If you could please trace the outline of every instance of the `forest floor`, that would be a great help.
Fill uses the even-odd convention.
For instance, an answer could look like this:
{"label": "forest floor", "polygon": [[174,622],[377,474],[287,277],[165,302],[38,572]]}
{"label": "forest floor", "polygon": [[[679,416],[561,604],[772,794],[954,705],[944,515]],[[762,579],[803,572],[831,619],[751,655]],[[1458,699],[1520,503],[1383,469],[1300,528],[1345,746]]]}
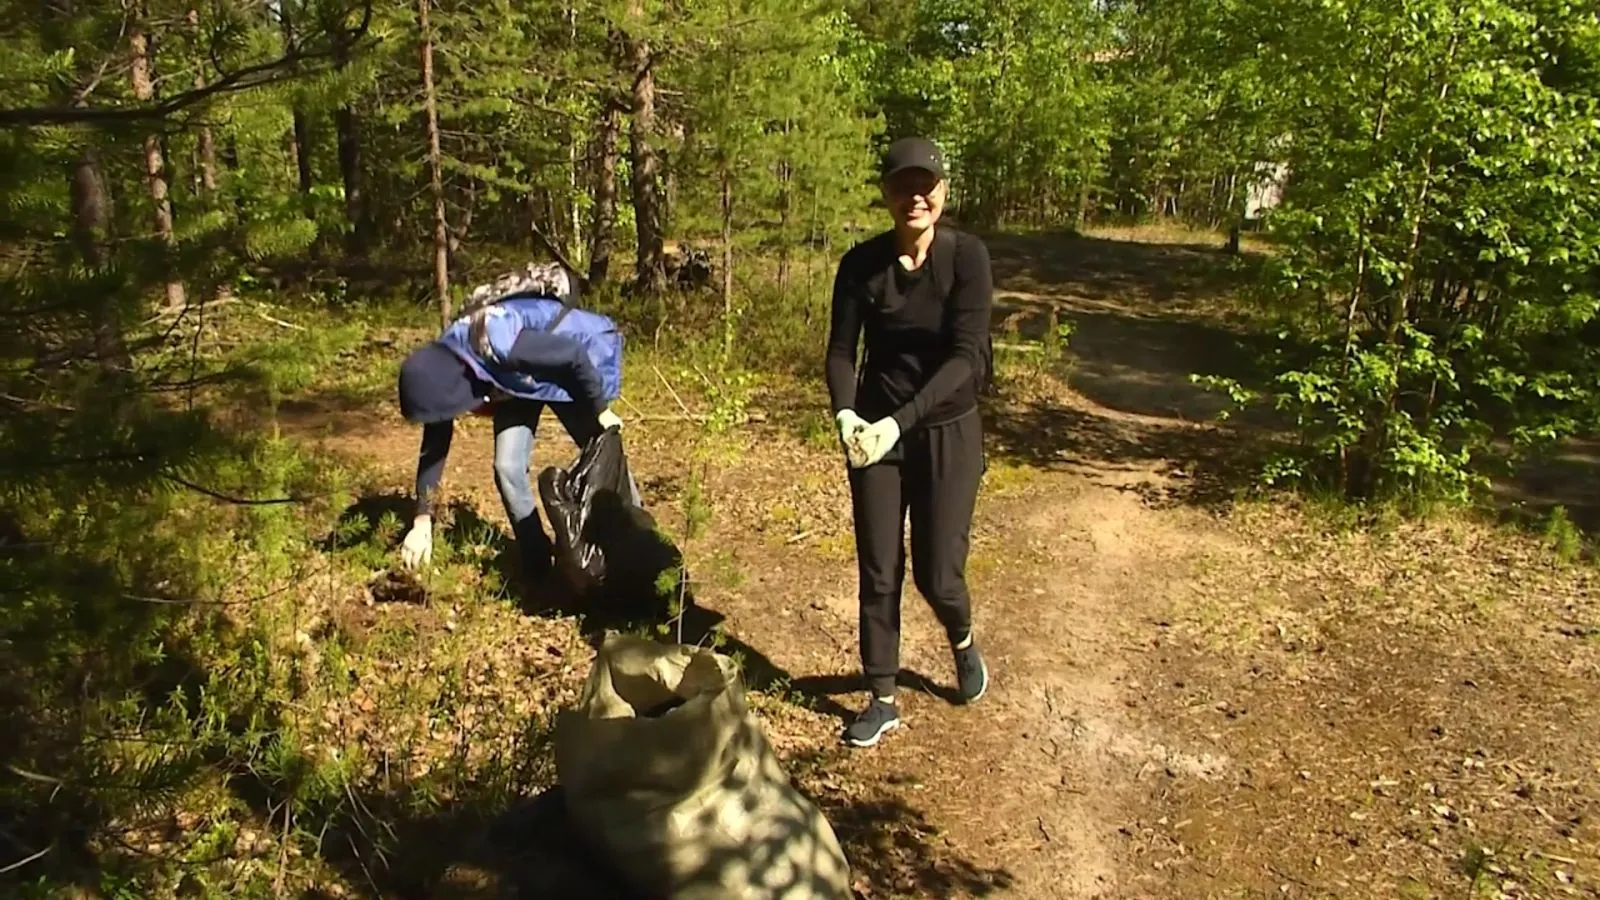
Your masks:
{"label": "forest floor", "polygon": [[[948,703],[953,664],[936,622],[907,579],[903,650],[905,727],[868,751],[840,747],[841,715],[858,707],[855,578],[845,485],[817,383],[764,382],[750,401],[766,415],[733,431],[704,484],[713,512],[705,533],[684,546],[703,606],[715,611],[752,673],[765,728],[799,782],[820,802],[845,846],[861,898],[1600,897],[1600,567],[1556,553],[1545,538],[1477,516],[1354,521],[1311,504],[1239,498],[1239,451],[1257,437],[1250,425],[1213,422],[1218,400],[1190,383],[1189,373],[1243,374],[1252,334],[1230,310],[1227,257],[1211,247],[1105,233],[1097,237],[992,236],[998,296],[1022,340],[1038,336],[1051,311],[1074,326],[1063,363],[1005,351],[1004,399],[986,413],[990,466],[976,516],[970,571],[978,636],[992,670],[991,692],[971,708]],[[488,662],[507,657],[500,694],[556,705],[571,698],[593,658],[572,617],[525,611],[512,599],[429,613],[351,598],[347,628],[376,630],[403,619],[423,640],[480,640],[463,651]],[[624,437],[649,508],[675,528],[697,435],[690,391],[642,357],[630,361]],[[420,830],[394,857],[419,860],[434,896],[558,896],[532,831],[488,849],[454,825]],[[278,415],[287,433],[375,466],[374,498],[407,494],[418,440],[388,401],[356,405],[322,393],[284,402]],[[468,422],[456,436],[446,486],[462,519],[504,523],[492,481],[488,423]],[[1576,449],[1566,475],[1507,484],[1505,496],[1532,504],[1566,502],[1575,523],[1594,522],[1600,466]],[[568,464],[575,448],[547,416],[534,467]]]}

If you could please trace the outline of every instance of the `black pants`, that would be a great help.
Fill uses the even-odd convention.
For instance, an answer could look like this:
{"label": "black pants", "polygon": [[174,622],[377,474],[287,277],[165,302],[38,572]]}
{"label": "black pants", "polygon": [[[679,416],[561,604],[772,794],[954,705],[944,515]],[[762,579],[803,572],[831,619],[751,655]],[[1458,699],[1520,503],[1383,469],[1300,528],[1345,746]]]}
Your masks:
{"label": "black pants", "polygon": [[977,411],[943,424],[915,429],[902,437],[897,460],[849,471],[860,584],[860,641],[863,670],[874,696],[892,697],[899,668],[902,588],[905,568],[904,531],[909,511],[911,554],[914,584],[931,606],[953,643],[964,639],[971,629],[970,599],[965,581],[970,526],[984,463],[981,420]]}

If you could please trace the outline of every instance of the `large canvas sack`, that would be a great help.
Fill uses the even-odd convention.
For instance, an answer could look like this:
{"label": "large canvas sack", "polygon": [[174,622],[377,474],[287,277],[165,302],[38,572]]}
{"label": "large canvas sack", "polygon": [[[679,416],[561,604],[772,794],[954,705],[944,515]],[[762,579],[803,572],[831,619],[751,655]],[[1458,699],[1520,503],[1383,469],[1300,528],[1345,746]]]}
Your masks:
{"label": "large canvas sack", "polygon": [[619,634],[603,644],[577,705],[558,717],[555,739],[557,774],[565,789],[570,816],[583,836],[615,865],[643,896],[663,900],[850,900],[848,865],[832,828],[815,805],[795,789],[747,705],[743,684],[733,660],[713,651]]}

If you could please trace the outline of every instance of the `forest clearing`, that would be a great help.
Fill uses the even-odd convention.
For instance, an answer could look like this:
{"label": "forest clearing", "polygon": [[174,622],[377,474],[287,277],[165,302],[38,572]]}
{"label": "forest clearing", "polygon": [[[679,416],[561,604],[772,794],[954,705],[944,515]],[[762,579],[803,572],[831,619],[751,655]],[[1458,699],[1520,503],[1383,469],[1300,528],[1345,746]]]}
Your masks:
{"label": "forest clearing", "polygon": [[[781,380],[751,396],[766,421],[737,426],[703,491],[712,510],[704,533],[686,548],[706,607],[716,612],[762,688],[764,722],[841,833],[863,897],[1451,896],[1470,889],[1498,896],[1592,896],[1598,857],[1593,809],[1600,777],[1591,741],[1600,573],[1589,562],[1563,563],[1551,541],[1471,517],[1356,524],[1328,510],[1270,501],[1232,501],[1225,486],[1235,436],[1207,420],[1215,398],[1189,384],[1188,372],[1226,368],[1232,331],[1213,316],[1222,256],[1212,248],[1094,237],[993,237],[1001,302],[1027,315],[1052,306],[1073,331],[1060,376],[1040,372],[1025,353],[1006,360],[1008,402],[989,413],[992,459],[975,526],[975,596],[997,675],[991,705],[950,710],[948,662],[926,609],[908,602],[906,651],[909,729],[868,757],[839,747],[837,697],[858,692],[848,501],[826,430],[777,425],[821,416],[819,388]],[[358,602],[359,628],[451,629],[452,656],[504,674],[532,664],[553,703],[575,691],[588,653],[574,620],[523,615],[511,600],[428,611]],[[415,434],[378,394],[360,415],[315,399],[284,404],[285,432],[375,464],[375,493],[404,493],[415,454]],[[650,506],[669,525],[685,497],[680,473],[692,470],[696,423],[668,415],[627,425],[629,452]],[[497,517],[487,441],[468,441],[450,476],[470,533]],[[479,850],[451,871],[468,886],[549,877],[545,854]],[[708,408],[702,390],[666,379],[627,396],[638,409]],[[566,465],[575,449],[561,435],[538,446],[536,465]],[[467,558],[491,559],[501,538],[455,537]],[[490,697],[532,693],[515,681],[481,689]],[[428,854],[424,870],[434,875],[449,859]]]}
{"label": "forest clearing", "polygon": [[[557,766],[560,722],[584,700],[607,634],[705,645],[737,662],[754,724],[842,846],[852,898],[1600,898],[1600,91],[1600,11],[1565,0],[1187,2],[1183,0],[894,0],[835,4],[373,0],[11,4],[0,40],[14,66],[0,97],[0,894],[25,898],[637,898],[568,818]],[[906,579],[898,703],[904,725],[867,750],[840,741],[865,692],[852,492],[824,366],[840,258],[915,201],[941,193],[945,221],[981,240],[992,275],[993,392],[980,394],[984,467],[964,573],[987,669],[981,699],[968,705],[951,660],[958,643]],[[401,362],[473,307],[473,291],[531,263],[556,263],[624,339],[621,392],[607,399],[656,534],[681,552],[667,615],[640,618],[529,578],[508,520],[492,418],[460,415],[421,566],[411,568],[421,433],[396,398]],[[891,139],[936,140],[938,185],[897,195],[876,162]],[[545,415],[528,474],[571,466],[580,449]]]}

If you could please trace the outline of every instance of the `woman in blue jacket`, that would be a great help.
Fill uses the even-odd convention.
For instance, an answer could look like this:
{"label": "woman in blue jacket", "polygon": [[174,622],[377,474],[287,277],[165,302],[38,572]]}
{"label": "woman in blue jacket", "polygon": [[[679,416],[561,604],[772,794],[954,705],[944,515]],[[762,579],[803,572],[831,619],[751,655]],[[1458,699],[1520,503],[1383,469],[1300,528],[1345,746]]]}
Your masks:
{"label": "woman in blue jacket", "polygon": [[407,421],[424,425],[416,477],[417,506],[413,523],[402,543],[402,562],[411,569],[431,561],[433,496],[440,483],[453,435],[453,419],[470,412],[493,417],[495,481],[515,537],[526,576],[535,580],[551,570],[553,546],[538,513],[528,472],[534,437],[543,410],[547,405],[579,448],[621,420],[608,407],[620,393],[622,340],[611,319],[576,306],[564,272],[560,290],[512,285],[505,297],[485,304],[451,324],[438,339],[412,352],[401,366],[398,387],[400,408]]}

